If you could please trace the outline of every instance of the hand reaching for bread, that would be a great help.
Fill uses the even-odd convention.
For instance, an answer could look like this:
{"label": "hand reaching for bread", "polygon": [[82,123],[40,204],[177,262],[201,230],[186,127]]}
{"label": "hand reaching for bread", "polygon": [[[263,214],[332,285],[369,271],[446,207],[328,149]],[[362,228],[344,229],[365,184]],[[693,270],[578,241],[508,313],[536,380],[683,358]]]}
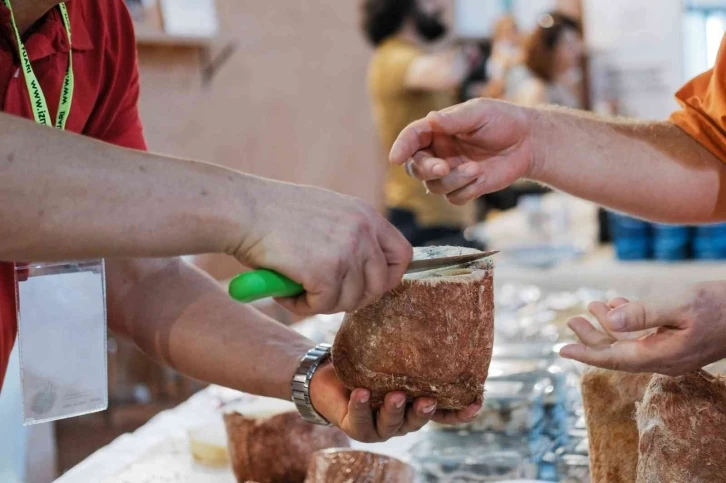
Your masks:
{"label": "hand reaching for bread", "polygon": [[442,195],[453,204],[462,205],[485,194],[501,190],[523,177],[534,177],[534,173],[540,169],[536,164],[529,111],[519,106],[488,99],[475,99],[443,110],[432,112],[426,117],[410,124],[399,135],[390,152],[390,162],[397,165],[405,165],[410,175],[423,182],[431,193]]}
{"label": "hand reaching for bread", "polygon": [[581,317],[576,317],[568,321],[568,325],[576,334],[582,343],[565,346],[560,352],[563,357],[576,360],[594,366],[630,372],[651,372],[674,376],[691,372],[726,357],[726,281],[697,284],[676,295],[653,300],[631,302],[622,298],[615,299],[608,304],[593,302],[588,310],[600,323],[604,331],[597,330],[589,321]]}
{"label": "hand reaching for bread", "polygon": [[481,408],[481,404],[474,404],[461,411],[437,411],[435,399],[429,398],[418,398],[411,404],[406,404],[406,395],[401,392],[392,392],[387,394],[382,407],[376,410],[372,409],[370,401],[370,392],[365,389],[348,390],[339,380],[332,365],[328,363],[318,369],[311,381],[310,394],[313,407],[333,424],[339,427],[351,438],[365,443],[382,442],[396,436],[401,436],[420,429],[431,420],[446,424],[453,424],[471,421],[478,413]]}

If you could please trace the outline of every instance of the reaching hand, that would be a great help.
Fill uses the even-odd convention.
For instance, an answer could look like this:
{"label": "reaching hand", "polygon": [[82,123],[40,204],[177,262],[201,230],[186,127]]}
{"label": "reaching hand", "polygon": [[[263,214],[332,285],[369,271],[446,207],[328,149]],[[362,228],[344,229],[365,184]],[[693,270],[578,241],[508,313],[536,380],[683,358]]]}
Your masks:
{"label": "reaching hand", "polygon": [[431,112],[426,118],[413,122],[401,132],[390,152],[390,162],[401,165],[406,163],[409,174],[424,182],[431,193],[443,195],[452,203],[460,205],[488,193],[501,190],[533,171],[535,161],[533,153],[530,119],[525,108],[494,100],[477,99],[436,112]]}
{"label": "reaching hand", "polygon": [[621,298],[607,304],[596,302],[590,305],[589,310],[607,332],[596,330],[590,322],[580,316],[572,319],[567,323],[583,343],[565,346],[561,351],[562,356],[595,366],[630,372],[651,372],[674,376],[697,370],[726,356],[726,281],[697,284],[678,295],[658,300],[631,302]]}
{"label": "reaching hand", "polygon": [[246,235],[234,254],[240,261],[254,268],[260,267],[275,270],[302,284],[306,292],[298,297],[277,301],[296,314],[332,313],[356,310],[372,302],[397,285],[402,278],[412,256],[412,248],[403,236],[371,207],[360,200],[323,189],[264,180],[260,180],[261,189],[248,195],[249,202],[255,205]]}
{"label": "reaching hand", "polygon": [[356,389],[352,392],[345,388],[338,378],[331,364],[326,364],[317,370],[311,381],[310,394],[314,408],[335,425],[339,427],[352,438],[362,442],[381,442],[396,436],[401,436],[420,429],[431,420],[446,424],[453,424],[471,421],[478,413],[481,408],[481,404],[473,405],[466,409],[458,412],[436,411],[436,400],[429,398],[419,398],[411,404],[406,404],[406,395],[401,392],[392,392],[386,395],[383,406],[377,410],[372,409],[369,401],[370,393],[364,389]]}

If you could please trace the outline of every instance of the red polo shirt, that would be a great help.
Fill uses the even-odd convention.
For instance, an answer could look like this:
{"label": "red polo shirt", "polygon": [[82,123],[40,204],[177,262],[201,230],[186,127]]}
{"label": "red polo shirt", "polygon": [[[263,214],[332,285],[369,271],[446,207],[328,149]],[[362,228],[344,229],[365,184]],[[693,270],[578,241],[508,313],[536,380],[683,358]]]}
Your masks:
{"label": "red polo shirt", "polygon": [[[74,94],[66,130],[122,146],[144,150],[146,146],[137,109],[139,86],[135,41],[132,22],[123,0],[71,0],[66,2],[71,23],[72,44],[69,48],[65,30],[57,7],[51,10],[26,33],[24,42],[37,77],[46,97],[51,118],[55,120],[70,47],[73,53]],[[9,12],[0,1],[0,110],[33,120],[28,92],[18,61],[17,49],[11,28]],[[17,329],[16,321],[14,267],[13,263],[0,263],[0,389]]]}

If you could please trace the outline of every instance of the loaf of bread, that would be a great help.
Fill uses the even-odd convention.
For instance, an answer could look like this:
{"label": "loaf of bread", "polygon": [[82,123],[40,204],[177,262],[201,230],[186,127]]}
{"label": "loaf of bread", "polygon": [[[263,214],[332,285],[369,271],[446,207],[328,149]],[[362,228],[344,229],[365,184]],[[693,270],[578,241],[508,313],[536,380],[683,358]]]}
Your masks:
{"label": "loaf of bread", "polygon": [[[238,482],[255,481],[261,483],[303,483],[312,454],[319,450],[334,447],[349,447],[349,440],[345,434],[337,428],[314,425],[302,420],[296,411],[279,412],[280,407],[275,407],[268,412],[258,411],[230,412],[224,415],[230,458],[234,473]],[[285,408],[289,409],[295,406],[287,402]]]}
{"label": "loaf of bread", "polygon": [[[346,315],[336,337],[332,351],[333,364],[340,379],[347,388],[369,388],[373,407],[380,405],[386,393],[393,391],[404,391],[410,399],[423,396],[435,397],[439,409],[462,409],[473,403],[482,401],[484,384],[492,354],[494,305],[493,300],[493,264],[489,258],[471,263],[465,267],[435,270],[406,276],[399,286],[368,307]],[[456,247],[430,247],[415,250],[415,259],[476,253],[476,250]]]}
{"label": "loaf of bread", "polygon": [[641,400],[652,374],[635,374],[596,368],[588,368],[584,373],[581,380],[583,402],[588,432],[590,465],[590,474],[592,483],[631,483],[635,481],[638,458],[638,430],[635,418],[636,403]]}
{"label": "loaf of bread", "polygon": [[640,435],[637,483],[707,483],[726,482],[726,459],[723,454],[726,449],[726,377],[711,375],[703,370],[678,377],[654,375],[637,410],[637,423]]}
{"label": "loaf of bread", "polygon": [[342,448],[320,450],[314,454],[310,463],[305,483],[413,483],[415,472],[411,466],[395,458],[365,451]]}

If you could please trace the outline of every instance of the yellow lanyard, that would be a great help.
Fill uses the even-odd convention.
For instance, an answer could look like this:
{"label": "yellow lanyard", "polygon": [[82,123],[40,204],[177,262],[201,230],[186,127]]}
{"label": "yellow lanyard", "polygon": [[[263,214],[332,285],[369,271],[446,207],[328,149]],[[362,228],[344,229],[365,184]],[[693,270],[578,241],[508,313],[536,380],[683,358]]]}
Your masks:
{"label": "yellow lanyard", "polygon": [[[22,41],[21,36],[16,24],[10,0],[3,0],[11,15],[11,25],[14,31],[25,80],[29,94],[35,120],[39,124],[51,126],[50,116],[45,96],[34,72],[26,49]],[[64,3],[60,3],[59,7],[69,43],[68,64],[62,87],[55,127],[62,130],[65,128],[71,106],[74,88],[74,78],[72,66],[71,37],[70,21],[66,7]]]}

